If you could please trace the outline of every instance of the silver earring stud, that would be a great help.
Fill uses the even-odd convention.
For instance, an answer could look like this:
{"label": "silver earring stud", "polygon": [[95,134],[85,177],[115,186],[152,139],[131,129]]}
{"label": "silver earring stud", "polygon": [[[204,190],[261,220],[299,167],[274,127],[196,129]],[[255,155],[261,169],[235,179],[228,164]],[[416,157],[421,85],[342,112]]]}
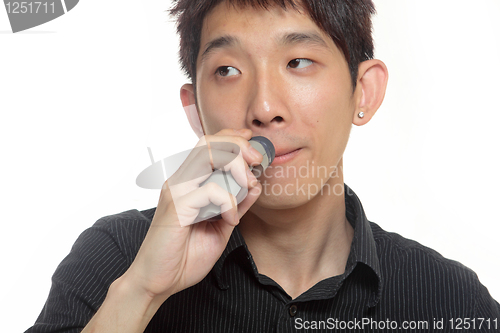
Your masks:
{"label": "silver earring stud", "polygon": [[365,117],[364,116],[364,111],[363,113],[362,111],[358,113],[358,117],[361,118]]}

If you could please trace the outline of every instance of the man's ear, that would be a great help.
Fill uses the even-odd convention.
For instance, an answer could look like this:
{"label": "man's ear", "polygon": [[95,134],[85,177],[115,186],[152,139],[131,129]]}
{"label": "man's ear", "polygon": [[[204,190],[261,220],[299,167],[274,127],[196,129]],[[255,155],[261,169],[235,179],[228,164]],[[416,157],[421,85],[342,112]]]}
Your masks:
{"label": "man's ear", "polygon": [[202,126],[197,108],[195,102],[194,90],[192,84],[184,84],[181,88],[180,92],[180,96],[182,104],[191,127],[199,139],[204,135],[204,131]]}
{"label": "man's ear", "polygon": [[[366,124],[374,115],[382,103],[385,95],[388,78],[388,71],[386,66],[382,61],[375,59],[360,62],[358,69],[358,79],[355,93],[356,99],[356,108],[353,117],[353,124],[360,126]],[[358,117],[359,111],[364,113],[363,119]]]}

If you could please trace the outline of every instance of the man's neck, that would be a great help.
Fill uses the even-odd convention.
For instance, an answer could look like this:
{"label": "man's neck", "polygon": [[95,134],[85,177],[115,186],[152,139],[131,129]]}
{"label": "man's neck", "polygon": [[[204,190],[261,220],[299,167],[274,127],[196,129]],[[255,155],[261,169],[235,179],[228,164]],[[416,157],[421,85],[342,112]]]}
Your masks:
{"label": "man's neck", "polygon": [[[354,231],[346,218],[344,192],[341,193],[319,194],[300,207],[278,210],[265,209],[252,207],[252,211],[247,212],[241,220],[239,227],[241,232],[258,268],[259,272],[273,279],[294,299],[323,279],[344,273]],[[334,184],[339,183],[343,189],[343,176],[328,179],[328,184],[333,188],[340,188]]]}

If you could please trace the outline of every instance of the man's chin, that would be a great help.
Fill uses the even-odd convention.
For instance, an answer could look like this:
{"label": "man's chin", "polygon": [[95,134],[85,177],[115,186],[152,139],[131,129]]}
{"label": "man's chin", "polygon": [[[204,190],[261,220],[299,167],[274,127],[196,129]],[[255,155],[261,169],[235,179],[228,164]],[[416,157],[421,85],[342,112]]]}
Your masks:
{"label": "man's chin", "polygon": [[280,195],[266,194],[262,193],[260,197],[257,200],[254,206],[261,207],[265,209],[281,210],[297,208],[307,203],[307,198],[301,198],[297,195]]}

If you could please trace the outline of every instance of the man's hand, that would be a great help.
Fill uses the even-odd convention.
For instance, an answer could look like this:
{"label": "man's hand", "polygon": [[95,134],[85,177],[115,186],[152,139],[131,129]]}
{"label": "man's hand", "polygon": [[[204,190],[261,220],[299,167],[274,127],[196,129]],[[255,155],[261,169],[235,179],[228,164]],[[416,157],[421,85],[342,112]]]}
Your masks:
{"label": "man's hand", "polygon": [[[206,135],[198,142],[197,147],[208,145],[210,154],[208,158],[202,158],[199,150],[194,149],[176,173],[166,181],[162,189],[156,211],[149,230],[134,261],[124,275],[113,283],[102,306],[84,331],[99,331],[142,332],[158,308],[168,297],[201,281],[210,271],[222,253],[234,228],[238,224],[240,219],[255,202],[260,194],[262,187],[255,177],[249,170],[248,165],[259,164],[263,158],[248,142],[252,136],[252,131],[248,129],[241,130],[225,129],[214,135]],[[213,183],[198,186],[210,175],[212,168],[222,167],[227,161],[231,161],[226,167],[240,186],[249,188],[248,196],[236,207],[236,198],[226,190]],[[200,209],[211,202],[220,206],[222,218],[214,222],[203,221],[192,225]],[[216,150],[221,147],[236,147],[238,151]],[[228,145],[220,145],[216,143],[231,143]],[[103,325],[103,318],[107,324]]]}

